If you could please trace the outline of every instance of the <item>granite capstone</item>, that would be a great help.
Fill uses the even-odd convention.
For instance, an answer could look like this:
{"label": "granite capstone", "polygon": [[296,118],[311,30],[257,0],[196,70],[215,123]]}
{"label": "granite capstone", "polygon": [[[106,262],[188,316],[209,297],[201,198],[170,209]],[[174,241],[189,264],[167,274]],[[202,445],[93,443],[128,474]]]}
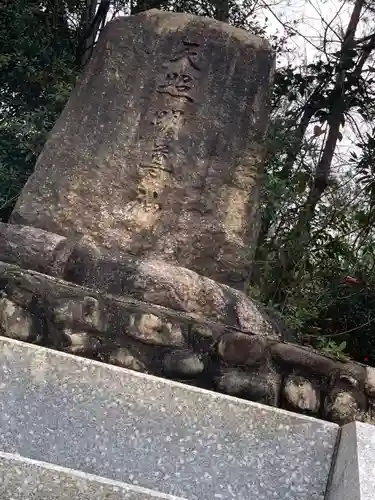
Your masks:
{"label": "granite capstone", "polygon": [[19,456],[0,452],[0,498],[10,500],[106,500],[184,500],[184,499],[156,492],[139,487],[129,485],[73,470]]}
{"label": "granite capstone", "polygon": [[375,426],[360,422],[352,422],[342,427],[340,441],[327,496],[328,500],[373,500],[375,488]]}
{"label": "granite capstone", "polygon": [[357,433],[357,449],[358,459],[361,500],[369,500],[374,498],[375,484],[375,426],[359,422],[355,422],[355,425]]}
{"label": "granite capstone", "polygon": [[0,376],[0,448],[4,451],[78,470],[192,500],[230,499],[287,500],[323,500],[338,430],[337,425],[173,382],[1,337],[0,342],[1,371]]}

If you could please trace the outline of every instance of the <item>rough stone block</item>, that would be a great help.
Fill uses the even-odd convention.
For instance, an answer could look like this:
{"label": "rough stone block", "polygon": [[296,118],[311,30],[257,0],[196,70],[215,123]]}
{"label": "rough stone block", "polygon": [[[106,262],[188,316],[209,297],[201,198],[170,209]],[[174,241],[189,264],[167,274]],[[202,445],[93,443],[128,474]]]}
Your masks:
{"label": "rough stone block", "polygon": [[342,427],[339,446],[327,497],[328,500],[374,500],[375,494],[375,426],[359,422],[353,422]]}
{"label": "rough stone block", "polygon": [[225,369],[215,380],[217,389],[225,393],[233,396],[242,397],[249,400],[273,406],[278,406],[279,400],[281,381],[281,375],[272,371],[247,373],[236,369]]}
{"label": "rough stone block", "polygon": [[3,338],[0,342],[0,357],[2,366],[0,374],[0,424],[1,446],[4,452],[13,453],[131,484],[194,500],[230,499],[291,500],[323,500],[338,430],[337,425],[169,381]]}
{"label": "rough stone block", "polygon": [[255,366],[264,364],[267,359],[265,352],[266,350],[266,342],[261,338],[256,336],[239,333],[229,333],[222,336],[218,344],[217,349],[219,356],[225,361],[229,363],[235,363],[241,365]]}
{"label": "rough stone block", "polygon": [[191,378],[198,375],[202,373],[204,369],[204,364],[201,358],[196,354],[188,350],[176,350],[172,351],[165,356],[163,360],[163,364],[164,372],[168,375],[180,376],[182,378]]}
{"label": "rough stone block", "polygon": [[55,262],[59,249],[63,248],[68,239],[60,235],[32,227],[7,224],[0,222],[0,260],[10,263],[16,264],[24,268],[30,268],[40,272],[51,272]]}
{"label": "rough stone block", "polygon": [[[43,241],[58,241],[59,236],[31,228],[23,233],[19,227],[16,232],[8,231],[0,225],[0,259],[10,257],[8,265],[0,262],[0,276],[8,274],[5,268],[12,269],[9,263],[17,262],[17,255],[25,257],[20,259],[19,268],[29,271],[33,270],[57,277],[73,283],[118,296],[127,296],[153,304],[192,314],[198,319],[218,321],[243,331],[274,338],[284,338],[285,330],[267,314],[264,307],[238,290],[219,283],[188,269],[159,261],[136,259],[117,251],[110,251],[87,242],[87,238],[81,238],[80,242],[64,239],[62,248],[58,251],[50,244],[50,253],[36,251]],[[92,327],[99,328],[100,319],[95,312],[95,305],[83,304],[78,307],[67,298],[56,306],[55,317],[61,317],[64,321],[69,318],[73,319],[83,315],[86,326],[91,314]],[[1,253],[1,239],[3,235],[6,241],[7,252]],[[26,257],[25,246],[37,249]],[[22,241],[24,233],[27,237]],[[157,335],[151,334],[154,339]]]}
{"label": "rough stone block", "polygon": [[267,42],[245,31],[211,19],[189,15],[151,10],[138,15],[119,18],[104,28],[92,58],[48,140],[11,216],[12,223],[34,226],[66,236],[83,234],[91,236],[96,243],[120,248],[134,255],[160,258],[191,269],[224,283],[241,285],[246,278],[256,242],[259,224],[259,191],[264,153],[263,143],[267,124],[270,80],[273,70],[273,55]]}
{"label": "rough stone block", "polygon": [[337,384],[347,387],[360,387],[364,386],[366,372],[364,366],[358,363],[344,362],[340,362],[332,357],[322,355],[319,351],[295,344],[281,343],[275,343],[270,346],[271,357],[283,369],[291,369],[302,374],[312,375],[316,377],[322,376],[331,378],[330,383],[334,386]]}
{"label": "rough stone block", "polygon": [[375,368],[373,367],[368,367],[370,366],[366,367],[366,381],[365,386],[367,394],[371,397],[375,397]]}
{"label": "rough stone block", "polygon": [[271,319],[261,304],[253,300],[237,289],[224,285],[184,267],[172,265],[160,260],[138,259],[116,251],[110,250],[90,244],[85,237],[74,249],[68,260],[64,271],[63,278],[74,283],[117,295],[129,295],[146,302],[193,314],[198,318],[214,319],[244,331],[267,337],[280,338],[284,332],[280,325]]}
{"label": "rough stone block", "polygon": [[26,341],[35,339],[36,335],[34,335],[34,329],[37,324],[37,318],[21,307],[4,297],[0,299],[0,334],[4,335],[4,336],[21,340]]}
{"label": "rough stone block", "polygon": [[[202,331],[206,339],[218,339],[223,333],[234,330],[224,323],[234,317],[229,314],[226,318],[224,309],[221,316],[222,322],[210,321],[210,317],[188,313],[139,301],[129,296],[114,296],[100,292],[95,285],[90,289],[85,286],[80,286],[39,273],[23,269],[0,261],[0,290],[4,291],[6,303],[12,302],[20,313],[24,310],[47,325],[40,325],[36,329],[36,321],[31,322],[34,327],[32,334],[36,335],[37,330],[45,332],[56,347],[66,338],[77,345],[78,337],[71,337],[77,333],[82,340],[79,344],[83,346],[88,345],[83,337],[85,332],[94,337],[117,338],[123,345],[124,339],[130,338],[143,343],[184,347],[186,336],[202,338]],[[277,335],[259,309],[249,301],[247,320],[247,328],[254,327],[255,332],[272,337]],[[2,318],[0,309],[0,329],[3,325],[3,335],[15,338],[16,331],[12,332],[7,325],[10,321],[8,317]],[[231,305],[230,299],[228,303],[228,311]],[[25,340],[21,335],[18,340]]]}
{"label": "rough stone block", "polygon": [[339,386],[330,391],[324,401],[324,415],[331,420],[341,425],[354,421],[360,417],[367,410],[367,399],[363,393],[354,389],[350,390],[342,390]]}
{"label": "rough stone block", "polygon": [[318,412],[320,405],[320,391],[312,382],[300,376],[294,375],[289,375],[284,382],[283,395],[291,409],[299,411],[306,411],[314,413]]}
{"label": "rough stone block", "polygon": [[52,464],[28,459],[20,456],[0,452],[0,499],[5,500],[102,500],[185,500],[177,497],[156,492],[133,485],[129,485],[82,472],[60,467]]}

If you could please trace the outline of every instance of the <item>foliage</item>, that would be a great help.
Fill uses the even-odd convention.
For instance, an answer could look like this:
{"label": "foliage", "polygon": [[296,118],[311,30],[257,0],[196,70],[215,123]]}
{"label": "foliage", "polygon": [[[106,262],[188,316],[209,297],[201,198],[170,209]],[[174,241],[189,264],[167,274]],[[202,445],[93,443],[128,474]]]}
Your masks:
{"label": "foliage", "polygon": [[[298,67],[288,64],[278,70],[274,88],[272,122],[269,132],[263,203],[263,218],[252,285],[257,287],[264,302],[278,308],[289,325],[301,332],[301,341],[310,343],[319,348],[339,346],[345,341],[347,350],[354,359],[375,363],[374,321],[375,316],[374,289],[375,281],[374,236],[375,209],[374,200],[374,96],[375,92],[374,67],[375,36],[372,22],[362,23],[365,14],[373,20],[374,13],[365,1],[357,0],[351,3],[345,26],[336,26],[322,18],[322,29],[315,59]],[[351,276],[356,277],[363,286],[344,280]],[[343,139],[350,143],[344,149],[340,144]],[[326,338],[324,345],[317,337]],[[315,331],[313,335],[305,335],[310,330]]]}
{"label": "foliage", "polygon": [[0,104],[1,108],[0,123],[0,214],[6,217],[14,201],[31,170],[44,142],[46,135],[61,112],[74,82],[76,71],[74,64],[74,52],[69,35],[69,28],[60,26],[51,12],[40,8],[41,2],[34,1],[22,2],[9,1],[2,4],[0,15],[0,38],[1,42],[0,63]]}
{"label": "foliage", "polygon": [[347,346],[346,340],[339,344],[332,340],[325,337],[318,337],[317,342],[317,346],[320,351],[328,355],[336,358],[343,361],[347,360],[347,357],[344,352]]}

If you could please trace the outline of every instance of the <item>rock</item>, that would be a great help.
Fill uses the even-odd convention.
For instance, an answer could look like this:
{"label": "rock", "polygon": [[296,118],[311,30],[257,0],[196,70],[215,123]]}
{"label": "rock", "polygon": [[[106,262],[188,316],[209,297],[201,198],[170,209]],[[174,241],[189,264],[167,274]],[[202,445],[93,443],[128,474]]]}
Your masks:
{"label": "rock", "polygon": [[358,391],[335,389],[326,397],[324,405],[324,412],[326,417],[336,423],[343,425],[353,421],[366,410],[366,400],[363,394]]}
{"label": "rock", "polygon": [[108,250],[89,243],[83,239],[75,248],[68,260],[63,279],[80,285],[104,291],[116,295],[130,295],[139,300],[188,313],[201,320],[214,320],[243,331],[276,339],[280,337],[280,332],[274,328],[266,314],[254,301],[238,290],[219,283],[188,269],[158,260],[141,259],[133,258],[113,250]]}
{"label": "rock", "polygon": [[203,372],[204,368],[204,364],[198,355],[191,351],[187,350],[177,350],[173,351],[165,355],[163,362],[163,367],[166,374],[171,376],[176,375],[181,377],[185,377],[189,378],[194,377],[199,375]]}
{"label": "rock", "polygon": [[359,364],[349,363],[343,366],[337,363],[337,368],[331,372],[330,377],[329,383],[331,388],[339,387],[343,389],[362,389],[364,388],[366,373],[365,368]]}
{"label": "rock", "polygon": [[32,269],[43,273],[47,273],[52,269],[55,259],[56,253],[65,243],[68,238],[32,227],[6,224],[0,222],[0,260],[3,261],[16,264],[27,269]]}
{"label": "rock", "polygon": [[[87,332],[103,339],[115,339],[120,347],[126,347],[130,337],[144,343],[152,345],[185,347],[189,336],[189,329],[211,328],[179,312],[162,308],[134,300],[127,297],[112,296],[82,287],[74,284],[32,271],[23,270],[16,266],[0,262],[1,286],[7,290],[8,300],[19,303],[22,308],[29,311],[33,318],[43,317],[48,319],[49,338],[53,339],[57,335],[55,347],[57,348],[64,330]],[[227,329],[222,325],[212,324],[212,331],[219,333]]]}
{"label": "rock", "polygon": [[186,342],[179,324],[167,321],[153,314],[141,313],[139,314],[132,314],[130,317],[130,322],[126,330],[132,337],[144,342],[159,345],[173,345],[177,346],[184,345]]}
{"label": "rock", "polygon": [[65,350],[70,353],[80,355],[89,355],[87,356],[97,355],[100,350],[101,344],[99,338],[91,335],[84,331],[72,331],[71,329],[65,328],[64,333],[69,343]]}
{"label": "rock", "polygon": [[375,398],[370,397],[369,399],[368,397],[368,419],[370,422],[371,423],[375,423]]}
{"label": "rock", "polygon": [[34,331],[38,324],[38,320],[26,310],[4,297],[0,299],[0,334],[7,337],[19,340],[26,341],[30,340],[43,333],[40,331]]}
{"label": "rock", "polygon": [[257,402],[273,406],[278,406],[281,378],[279,375],[272,371],[264,373],[248,373],[233,369],[227,369],[220,376],[216,378],[216,386],[219,391],[235,396],[242,397]]}
{"label": "rock", "polygon": [[240,333],[227,333],[222,336],[218,344],[217,349],[218,355],[226,362],[244,365],[253,366],[261,365],[267,363],[266,352],[266,345],[263,338],[253,335],[248,335]]}
{"label": "rock", "polygon": [[186,14],[150,10],[137,15],[122,17],[108,24],[102,31],[93,55],[67,105],[49,137],[32,174],[21,194],[10,219],[12,223],[32,226],[68,237],[73,234],[86,234],[98,245],[117,248],[141,258],[152,257],[185,267],[223,283],[243,289],[255,248],[259,223],[259,196],[264,148],[264,140],[269,111],[269,89],[275,61],[269,43],[248,32],[211,19]]}
{"label": "rock", "polygon": [[[178,13],[150,10],[137,15],[120,18],[103,28],[92,58],[48,140],[11,216],[11,227],[0,226],[0,233],[6,236],[0,255],[10,256],[12,262],[104,293],[132,297],[145,302],[194,315],[196,319],[217,321],[236,329],[277,339],[282,336],[258,304],[239,291],[244,289],[256,244],[260,218],[259,199],[265,136],[269,112],[269,89],[275,63],[271,48],[267,42],[245,31],[211,19]],[[146,341],[157,342],[154,328],[130,326],[131,333]],[[56,310],[56,316],[77,314],[72,311]],[[28,261],[25,250],[28,246],[32,251]],[[93,328],[98,328],[99,318],[93,320]]]}
{"label": "rock", "polygon": [[129,350],[125,348],[120,348],[113,350],[110,354],[109,359],[109,363],[129,369],[135,371],[146,373],[147,371],[146,367],[142,362],[135,358],[133,354]]}
{"label": "rock", "polygon": [[85,326],[96,331],[101,329],[100,318],[100,310],[99,301],[93,297],[86,296],[84,297],[59,298],[53,310],[54,319],[56,323],[60,323],[66,325],[76,325]]}
{"label": "rock", "polygon": [[[41,252],[36,251],[20,259],[20,266],[45,273],[53,276],[62,277],[67,281],[107,293],[123,296],[128,295],[140,300],[191,314],[198,319],[216,321],[243,331],[278,339],[285,330],[280,329],[267,315],[261,306],[241,292],[200,275],[193,271],[160,261],[143,260],[132,258],[122,253],[93,245],[87,237],[66,239],[37,229],[28,231],[3,232],[8,238],[7,247],[12,250],[13,260],[19,255],[24,255],[23,245],[39,248],[44,240],[49,241],[50,254],[48,258]],[[56,318],[63,315],[67,321],[67,316],[81,317],[80,321],[86,323],[88,319],[86,309],[94,306],[73,304],[74,298],[67,298],[56,305]],[[99,310],[96,318],[92,318],[93,327],[98,328]],[[210,331],[204,335],[213,335]],[[23,242],[21,235],[26,236]],[[38,234],[43,232],[43,238]],[[17,235],[12,241],[13,234]],[[55,241],[59,242],[53,247]]]}
{"label": "rock", "polygon": [[351,383],[355,383],[354,380],[358,381],[359,385],[363,385],[365,374],[364,367],[357,363],[348,362],[344,363],[336,360],[310,348],[298,345],[279,342],[275,342],[270,344],[270,353],[273,361],[282,369],[286,368],[303,374],[307,373],[315,377],[320,376],[327,377],[331,376],[334,386],[340,377],[343,383],[346,379],[346,384]]}
{"label": "rock", "polygon": [[190,329],[191,334],[199,338],[203,338],[208,339],[215,338],[215,335],[212,328],[208,327],[209,326],[202,325],[196,324],[198,325],[192,325]]}
{"label": "rock", "polygon": [[367,395],[375,398],[375,368],[373,367],[367,366],[366,369],[366,376],[365,387]]}
{"label": "rock", "polygon": [[276,343],[270,346],[270,350],[272,358],[279,366],[284,367],[291,368],[299,372],[303,372],[306,370],[310,373],[315,373],[317,376],[320,375],[326,376],[330,372],[334,371],[337,365],[333,359],[324,356],[307,348],[292,344]]}
{"label": "rock", "polygon": [[360,384],[360,381],[351,374],[349,373],[343,373],[338,376],[337,380],[343,384],[344,385],[355,388],[358,388]]}
{"label": "rock", "polygon": [[287,378],[284,384],[283,391],[283,395],[288,404],[294,409],[316,413],[319,411],[320,403],[320,391],[308,380],[300,376],[290,375]]}
{"label": "rock", "polygon": [[254,379],[249,375],[243,372],[234,369],[225,371],[217,378],[216,383],[219,390],[231,395],[240,395],[245,393],[250,386],[250,389],[253,385]]}
{"label": "rock", "polygon": [[[89,356],[130,369],[159,375],[163,373],[174,378],[208,388],[216,388],[222,392],[278,407],[282,391],[281,403],[284,407],[321,414],[325,418],[341,423],[361,418],[368,413],[368,418],[373,418],[374,397],[370,396],[373,369],[354,363],[342,363],[297,345],[290,345],[254,335],[231,331],[229,327],[211,322],[207,324],[197,321],[183,313],[138,301],[132,298],[110,295],[36,272],[22,269],[17,266],[0,262],[0,288],[7,292],[0,300],[0,334],[32,342],[42,340],[44,345],[83,356]],[[317,376],[327,394],[322,408],[318,409],[319,394],[313,382]],[[296,366],[301,366],[300,378],[288,377],[281,391],[281,373],[292,373]],[[203,332],[198,342],[196,336]]]}

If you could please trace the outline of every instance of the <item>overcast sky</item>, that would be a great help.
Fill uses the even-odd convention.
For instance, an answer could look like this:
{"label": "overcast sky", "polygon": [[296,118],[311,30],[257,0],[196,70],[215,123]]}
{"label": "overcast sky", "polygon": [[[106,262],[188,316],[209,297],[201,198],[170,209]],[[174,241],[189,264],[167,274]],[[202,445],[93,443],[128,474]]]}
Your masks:
{"label": "overcast sky", "polygon": [[[317,55],[317,48],[321,48],[322,36],[326,28],[328,34],[327,38],[340,48],[338,44],[347,26],[353,6],[348,0],[258,0],[261,7],[262,16],[266,16],[268,27],[267,32],[270,34],[284,34],[285,32],[282,23],[293,26],[299,34],[290,39],[290,45],[298,53],[299,59],[309,62]],[[362,34],[369,30],[371,27],[366,18],[366,14],[364,11],[358,32]]]}

